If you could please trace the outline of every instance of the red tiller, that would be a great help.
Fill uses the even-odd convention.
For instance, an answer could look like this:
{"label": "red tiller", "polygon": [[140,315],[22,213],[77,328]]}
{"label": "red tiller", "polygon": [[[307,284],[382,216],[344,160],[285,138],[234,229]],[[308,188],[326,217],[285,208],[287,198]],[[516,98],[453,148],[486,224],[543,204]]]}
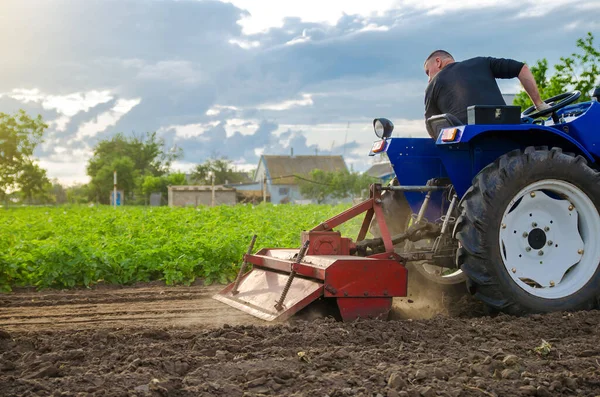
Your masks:
{"label": "red tiller", "polygon": [[[213,297],[218,300],[267,321],[285,320],[319,298],[336,299],[342,319],[346,321],[362,318],[387,317],[392,305],[392,298],[407,296],[407,272],[402,258],[393,251],[393,245],[382,211],[379,184],[371,186],[370,198],[331,218],[301,235],[302,249],[278,248],[263,248],[252,254],[255,236],[244,258],[244,263],[236,280]],[[365,212],[365,217],[356,242],[362,241],[365,237],[374,214],[381,232],[385,252],[359,257],[356,243],[332,229]],[[253,265],[251,271],[244,273],[247,264]]]}

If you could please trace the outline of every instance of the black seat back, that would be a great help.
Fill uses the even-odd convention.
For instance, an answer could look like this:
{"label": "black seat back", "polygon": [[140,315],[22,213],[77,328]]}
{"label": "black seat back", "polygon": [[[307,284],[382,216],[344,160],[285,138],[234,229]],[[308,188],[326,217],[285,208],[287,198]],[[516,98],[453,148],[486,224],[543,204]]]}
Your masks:
{"label": "black seat back", "polygon": [[458,126],[465,125],[457,117],[449,113],[445,113],[447,114],[435,115],[427,119],[426,122],[427,130],[430,136],[436,141],[442,129],[454,126]]}

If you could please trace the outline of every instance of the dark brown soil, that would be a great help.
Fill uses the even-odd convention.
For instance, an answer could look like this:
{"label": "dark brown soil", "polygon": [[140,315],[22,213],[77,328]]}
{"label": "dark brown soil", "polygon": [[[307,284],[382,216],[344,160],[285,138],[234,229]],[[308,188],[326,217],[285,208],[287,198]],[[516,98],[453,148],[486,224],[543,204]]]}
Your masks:
{"label": "dark brown soil", "polygon": [[[519,395],[542,396],[600,396],[600,312],[559,313],[519,318],[505,316],[487,317],[478,311],[438,310],[438,314],[424,301],[400,299],[391,320],[342,323],[311,309],[283,324],[269,325],[211,299],[217,288],[200,286],[171,288],[154,285],[150,287],[46,292],[21,292],[0,296],[0,395],[5,396],[273,396],[506,396]],[[420,305],[420,319],[408,320],[405,305]],[[454,302],[454,307],[473,302]]]}

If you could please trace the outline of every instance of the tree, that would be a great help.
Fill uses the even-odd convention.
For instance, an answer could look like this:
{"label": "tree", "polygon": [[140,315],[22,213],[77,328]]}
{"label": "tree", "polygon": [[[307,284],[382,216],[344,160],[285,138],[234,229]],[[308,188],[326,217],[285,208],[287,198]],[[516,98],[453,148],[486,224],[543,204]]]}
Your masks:
{"label": "tree", "polygon": [[32,161],[33,152],[38,144],[43,142],[42,137],[44,130],[49,127],[43,121],[39,114],[36,119],[28,116],[25,111],[21,110],[12,116],[4,113],[0,113],[0,198],[4,199],[9,191],[18,187],[17,177],[24,166]]}
{"label": "tree", "polygon": [[52,185],[46,174],[46,170],[42,169],[36,164],[31,161],[27,161],[21,168],[18,174],[16,181],[22,196],[28,204],[32,204],[35,198],[38,203],[49,203],[53,201],[51,194]]}
{"label": "tree", "polygon": [[90,193],[95,195],[99,202],[104,203],[110,202],[110,195],[114,188],[114,170],[117,174],[118,190],[123,190],[125,195],[132,192],[135,188],[135,180],[139,172],[135,167],[133,160],[127,156],[123,156],[115,159],[108,163],[98,170],[90,182]]}
{"label": "tree", "polygon": [[54,178],[51,182],[52,183],[51,190],[51,194],[54,198],[56,204],[62,204],[67,203],[68,199],[67,194],[67,192],[63,186],[59,183],[58,179]]}
{"label": "tree", "polygon": [[145,198],[149,198],[150,194],[155,193],[161,193],[166,197],[168,193],[168,186],[185,185],[186,183],[186,178],[184,173],[174,173],[164,176],[157,177],[153,176],[146,176],[143,181],[141,189]]}
{"label": "tree", "polygon": [[124,191],[125,195],[131,198],[133,193],[141,193],[141,187],[144,176],[161,176],[168,172],[173,161],[181,157],[182,151],[178,148],[166,149],[164,139],[158,139],[155,133],[147,133],[145,137],[126,137],[122,134],[118,134],[110,139],[100,141],[95,147],[93,157],[88,161],[87,172],[91,179],[89,189],[90,199],[95,199],[102,203],[108,203],[110,199],[110,193],[113,188],[113,171],[117,171],[117,184],[119,189]]}
{"label": "tree", "polygon": [[336,199],[352,198],[362,196],[362,193],[369,188],[370,184],[376,182],[377,178],[371,177],[363,173],[344,171],[326,171],[315,169],[310,174],[309,178],[297,178],[301,194],[305,197],[316,200],[319,204],[329,197]]}
{"label": "tree", "polygon": [[334,190],[332,181],[333,177],[333,173],[324,171],[319,169],[312,170],[308,179],[301,178],[297,178],[300,192],[304,197],[315,200],[320,204],[329,196],[333,193]]}
{"label": "tree", "polygon": [[[600,83],[600,46],[594,48],[594,38],[591,32],[588,32],[587,37],[578,39],[576,43],[579,52],[572,53],[570,57],[561,57],[559,63],[554,66],[555,72],[552,76],[548,77],[548,63],[545,58],[537,61],[531,68],[533,74],[539,89],[542,99],[546,99],[568,91],[578,90],[582,92],[578,102],[590,100],[590,94],[593,88]],[[533,104],[525,91],[521,91],[515,98],[513,104],[520,106],[524,110]]]}
{"label": "tree", "polygon": [[78,184],[66,188],[66,198],[68,203],[77,204],[83,204],[89,201],[88,197],[91,195],[90,190],[90,186],[87,184]]}
{"label": "tree", "polygon": [[215,177],[214,184],[219,185],[227,183],[237,183],[245,181],[249,177],[248,173],[240,172],[236,172],[230,161],[225,158],[215,159],[217,158],[212,158],[201,164],[197,165],[191,173],[191,179],[200,184],[211,184],[212,182],[210,176],[211,172]]}

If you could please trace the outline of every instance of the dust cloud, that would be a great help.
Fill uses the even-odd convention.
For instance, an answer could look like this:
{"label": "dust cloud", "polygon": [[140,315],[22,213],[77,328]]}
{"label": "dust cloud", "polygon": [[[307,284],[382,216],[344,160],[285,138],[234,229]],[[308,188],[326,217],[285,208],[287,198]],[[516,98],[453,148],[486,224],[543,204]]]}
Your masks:
{"label": "dust cloud", "polygon": [[411,264],[407,265],[408,275],[408,290],[407,297],[401,298],[395,298],[390,319],[428,319],[439,315],[446,316],[459,317],[475,315],[482,310],[476,307],[477,303],[469,296],[464,283],[452,285],[444,285],[428,280],[417,271]]}

